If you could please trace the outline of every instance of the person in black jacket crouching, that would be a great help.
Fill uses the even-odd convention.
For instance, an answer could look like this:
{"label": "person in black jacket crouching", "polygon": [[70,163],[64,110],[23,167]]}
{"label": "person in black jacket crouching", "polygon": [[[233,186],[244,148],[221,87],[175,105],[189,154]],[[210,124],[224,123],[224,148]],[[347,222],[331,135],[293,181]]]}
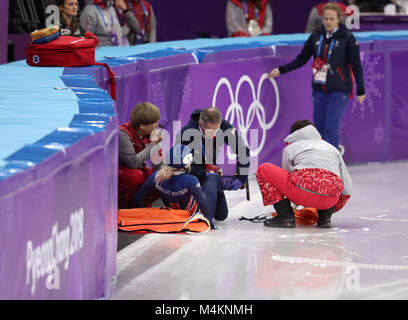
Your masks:
{"label": "person in black jacket crouching", "polygon": [[304,45],[304,48],[294,61],[274,69],[270,72],[269,77],[276,77],[300,67],[307,63],[307,62],[313,54],[314,59],[313,68],[313,79],[312,83],[314,108],[313,117],[314,123],[322,138],[337,148],[343,153],[344,149],[339,143],[339,130],[342,117],[348,101],[348,96],[352,97],[353,85],[353,74],[357,84],[357,98],[359,103],[363,103],[365,96],[365,91],[362,66],[361,67],[360,49],[355,37],[344,25],[340,23],[341,12],[339,6],[334,3],[328,3],[323,9],[323,24],[321,28],[313,31]]}
{"label": "person in black jacket crouching", "polygon": [[[244,188],[247,182],[250,163],[250,151],[248,147],[241,136],[229,122],[222,118],[220,110],[214,106],[208,108],[195,110],[191,115],[189,123],[181,129],[177,137],[177,143],[187,145],[193,151],[194,157],[190,172],[189,173],[197,177],[201,184],[208,205],[207,216],[211,224],[211,228],[216,228],[212,220],[221,221],[225,220],[228,216],[228,207],[224,191],[238,190]],[[220,169],[217,164],[217,157],[225,143],[227,144],[237,156],[236,175],[230,176],[220,176]]]}

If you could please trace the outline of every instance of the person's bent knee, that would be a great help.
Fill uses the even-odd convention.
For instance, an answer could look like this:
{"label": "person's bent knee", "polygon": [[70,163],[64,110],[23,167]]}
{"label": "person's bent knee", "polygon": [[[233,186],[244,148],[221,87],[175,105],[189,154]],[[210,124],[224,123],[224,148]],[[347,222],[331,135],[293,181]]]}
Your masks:
{"label": "person's bent knee", "polygon": [[143,171],[139,169],[134,169],[126,168],[125,170],[121,169],[119,169],[119,177],[118,177],[120,181],[125,181],[132,184],[143,184],[143,183],[146,179],[145,175]]}
{"label": "person's bent knee", "polygon": [[259,166],[257,170],[256,177],[259,183],[259,180],[263,180],[268,182],[272,184],[275,179],[280,179],[282,175],[283,169],[273,164],[269,163],[264,163]]}
{"label": "person's bent knee", "polygon": [[222,221],[226,220],[228,216],[228,211],[229,213],[228,209],[224,211],[220,213],[221,212],[217,212],[215,216],[214,217],[215,220],[218,221]]}
{"label": "person's bent knee", "polygon": [[264,177],[266,173],[268,173],[276,166],[270,163],[264,163],[260,165],[259,165],[256,173],[257,177],[259,176]]}

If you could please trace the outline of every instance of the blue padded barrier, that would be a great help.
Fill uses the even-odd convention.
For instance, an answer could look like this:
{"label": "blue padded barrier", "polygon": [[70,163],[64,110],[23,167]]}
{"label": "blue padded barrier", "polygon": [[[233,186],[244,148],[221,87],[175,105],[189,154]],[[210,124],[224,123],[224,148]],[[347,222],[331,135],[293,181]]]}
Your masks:
{"label": "blue padded barrier", "polygon": [[[104,68],[94,66],[79,68],[40,68],[28,67],[24,60],[0,67],[0,122],[0,179],[10,175],[9,169],[13,167],[12,173],[36,163],[30,160],[40,161],[53,154],[55,150],[41,150],[38,144],[42,137],[48,137],[47,134],[59,127],[79,128],[93,132],[102,130],[109,118],[115,114],[113,103],[108,93],[102,89],[95,79],[98,73],[107,74]],[[291,35],[275,35],[251,38],[200,39],[148,44],[131,47],[109,47],[96,50],[97,61],[107,63],[112,67],[119,67],[118,73],[120,77],[120,65],[133,63],[135,67],[134,72],[146,71],[164,66],[172,61],[163,58],[184,55],[186,63],[210,62],[212,55],[225,53],[225,57],[239,57],[239,51],[253,49],[259,54],[270,54],[268,47],[278,46],[277,54],[287,52],[294,45],[302,45],[309,35],[305,34],[293,34]],[[357,40],[366,43],[372,42],[373,50],[400,48],[398,43],[384,40],[408,39],[408,31],[367,32],[355,32]],[[35,151],[39,153],[26,161],[31,165],[24,165],[22,161],[23,155]],[[33,149],[24,145],[25,143],[33,143]],[[68,90],[54,90],[59,87]],[[265,51],[255,49],[265,47]],[[42,124],[32,126],[37,122]],[[21,92],[26,93],[22,97]]]}

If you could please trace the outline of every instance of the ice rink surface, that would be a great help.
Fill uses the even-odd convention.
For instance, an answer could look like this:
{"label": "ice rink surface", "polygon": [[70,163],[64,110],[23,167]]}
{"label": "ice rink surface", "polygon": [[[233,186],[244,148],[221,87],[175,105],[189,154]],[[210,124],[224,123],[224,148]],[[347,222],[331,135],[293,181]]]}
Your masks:
{"label": "ice rink surface", "polygon": [[237,220],[242,216],[249,217],[273,211],[273,206],[264,207],[255,176],[250,179],[251,202],[246,201],[245,191],[226,192],[230,212],[227,220],[216,224],[221,228],[202,235],[148,234],[118,252],[117,275],[110,299],[155,299],[159,300],[178,299],[222,300],[315,299],[408,299],[408,162],[351,166],[349,170],[353,180],[353,195],[347,205],[332,217],[332,229],[319,229],[314,226],[298,226],[294,229],[266,228],[263,224]]}

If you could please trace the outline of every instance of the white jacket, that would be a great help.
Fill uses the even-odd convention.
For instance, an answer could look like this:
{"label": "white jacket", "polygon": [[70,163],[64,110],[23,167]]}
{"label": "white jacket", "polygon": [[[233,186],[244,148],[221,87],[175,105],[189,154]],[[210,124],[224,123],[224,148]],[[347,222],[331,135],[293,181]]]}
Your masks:
{"label": "white jacket", "polygon": [[283,140],[290,144],[282,150],[282,168],[290,172],[297,170],[308,168],[317,168],[329,171],[335,174],[342,179],[344,188],[341,194],[348,195],[352,195],[352,181],[340,152],[333,146],[327,142],[321,139],[321,136],[315,127],[311,125],[309,125],[292,133]]}

